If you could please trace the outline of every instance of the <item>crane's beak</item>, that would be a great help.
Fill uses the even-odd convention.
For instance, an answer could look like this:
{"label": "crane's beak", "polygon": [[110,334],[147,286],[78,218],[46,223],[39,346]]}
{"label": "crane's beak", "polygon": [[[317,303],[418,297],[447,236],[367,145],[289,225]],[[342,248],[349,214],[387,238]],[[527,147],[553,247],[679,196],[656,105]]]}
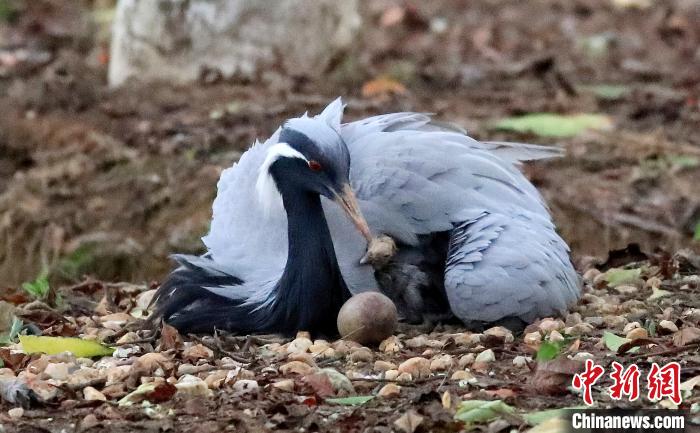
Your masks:
{"label": "crane's beak", "polygon": [[369,244],[373,239],[367,223],[363,215],[362,214],[353,191],[349,184],[345,184],[341,192],[335,196],[335,200],[343,209],[345,211],[356,227],[365,238]]}

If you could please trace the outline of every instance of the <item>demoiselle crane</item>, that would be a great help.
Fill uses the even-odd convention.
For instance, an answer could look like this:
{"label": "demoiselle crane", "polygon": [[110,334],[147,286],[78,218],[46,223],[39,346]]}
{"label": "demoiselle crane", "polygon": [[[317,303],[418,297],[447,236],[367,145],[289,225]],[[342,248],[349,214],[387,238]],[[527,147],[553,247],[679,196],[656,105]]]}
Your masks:
{"label": "demoiselle crane", "polygon": [[203,239],[208,251],[202,256],[175,255],[178,266],[156,292],[154,319],[161,318],[183,332],[210,332],[216,329],[242,333],[293,333],[301,329],[334,336],[338,310],[353,293],[378,289],[393,299],[404,319],[416,322],[433,313],[449,312],[472,327],[513,319],[528,322],[543,316],[560,314],[580,297],[580,281],[572,265],[566,243],[559,237],[542,197],[518,169],[519,162],[559,155],[557,148],[523,144],[476,141],[459,130],[433,123],[427,114],[395,112],[341,125],[344,104],[338,98],[315,117],[303,116],[286,121],[267,141],[253,145],[233,166],[223,171],[219,181],[210,232]]}

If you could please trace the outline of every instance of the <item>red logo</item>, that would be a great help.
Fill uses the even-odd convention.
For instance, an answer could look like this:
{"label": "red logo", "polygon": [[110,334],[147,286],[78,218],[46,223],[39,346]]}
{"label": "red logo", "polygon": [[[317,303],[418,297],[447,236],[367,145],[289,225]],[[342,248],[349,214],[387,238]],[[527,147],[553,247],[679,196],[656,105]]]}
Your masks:
{"label": "red logo", "polygon": [[591,388],[595,383],[604,373],[604,368],[596,364],[590,359],[586,359],[584,372],[577,374],[573,377],[572,384],[573,388],[578,389],[583,389],[583,399],[586,405],[593,405],[593,401]]}
{"label": "red logo", "polygon": [[648,385],[648,396],[649,400],[654,401],[660,400],[664,397],[669,397],[674,404],[678,405],[681,403],[680,388],[680,364],[677,362],[671,362],[660,368],[657,363],[653,363],[647,377]]}
{"label": "red logo", "polygon": [[630,402],[639,398],[640,391],[639,382],[640,373],[639,368],[635,363],[625,370],[623,366],[617,362],[613,362],[612,366],[614,370],[610,375],[613,380],[613,384],[609,389],[611,398],[615,400],[620,400],[623,395],[627,395]]}

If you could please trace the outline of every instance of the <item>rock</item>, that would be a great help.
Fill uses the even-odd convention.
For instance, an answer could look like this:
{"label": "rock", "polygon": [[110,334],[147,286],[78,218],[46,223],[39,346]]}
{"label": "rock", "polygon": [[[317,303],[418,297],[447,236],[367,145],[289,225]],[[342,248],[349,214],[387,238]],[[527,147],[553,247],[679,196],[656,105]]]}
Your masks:
{"label": "rock", "polygon": [[474,381],[476,380],[474,376],[471,372],[463,370],[459,370],[457,371],[456,371],[452,374],[450,379],[456,381],[460,381],[464,380],[469,382]]}
{"label": "rock", "polygon": [[549,318],[545,318],[540,321],[538,328],[546,333],[553,331],[558,331],[562,330],[565,326],[564,322],[560,320],[556,319]]}
{"label": "rock", "polygon": [[461,357],[460,358],[458,362],[458,366],[463,369],[464,368],[472,364],[473,364],[474,361],[476,357],[477,356],[473,353],[470,353],[466,354]]}
{"label": "rock", "polygon": [[532,361],[532,359],[533,358],[520,355],[517,355],[513,360],[513,365],[517,367],[526,367],[528,366],[528,362]]}
{"label": "rock", "polygon": [[636,286],[630,285],[621,285],[613,287],[615,291],[622,295],[631,295],[636,294],[639,290]]}
{"label": "rock", "polygon": [[401,373],[397,370],[395,370],[391,369],[393,370],[388,370],[384,372],[384,379],[389,380],[396,380]]}
{"label": "rock", "polygon": [[83,388],[83,395],[85,400],[94,401],[106,401],[107,399],[105,395],[96,389],[90,386],[86,386],[88,387]]}
{"label": "rock", "polygon": [[279,369],[280,373],[284,375],[293,374],[304,375],[311,374],[314,370],[314,368],[303,362],[299,361],[292,361],[282,365]]}
{"label": "rock", "polygon": [[207,385],[209,389],[219,389],[225,382],[228,376],[229,370],[216,370],[209,373],[204,379],[204,380]]}
{"label": "rock", "polygon": [[590,334],[595,331],[595,327],[589,323],[584,322],[565,329],[565,333],[568,335],[586,335]]}
{"label": "rock", "polygon": [[480,343],[482,334],[466,332],[452,335],[456,345],[461,346],[469,346],[474,345]]}
{"label": "rock", "polygon": [[392,335],[380,343],[379,348],[380,351],[386,353],[398,353],[405,346],[401,342],[397,336]]}
{"label": "rock", "polygon": [[136,341],[140,340],[140,338],[136,332],[128,332],[121,337],[117,340],[118,344],[122,345],[135,342]]}
{"label": "rock", "polygon": [[129,376],[132,366],[126,365],[118,366],[109,368],[106,370],[106,374],[107,378],[106,385],[109,385],[117,383],[122,382]]}
{"label": "rock", "polygon": [[587,323],[594,327],[598,328],[602,327],[606,324],[605,323],[602,317],[598,316],[592,316],[588,317],[584,317],[584,323]]}
{"label": "rock", "polygon": [[186,2],[119,0],[113,24],[108,78],[110,86],[118,86],[133,76],[146,81],[161,80],[174,83],[190,82],[199,79],[203,71],[215,71],[224,78],[238,77],[246,79],[255,79],[264,72],[273,69],[281,69],[284,74],[292,76],[320,77],[333,60],[355,41],[361,23],[357,0],[338,2],[327,0],[279,0],[272,6],[241,0],[191,0]]}
{"label": "rock", "polygon": [[75,388],[81,388],[88,384],[101,379],[105,377],[102,371],[97,369],[88,367],[80,368],[68,376],[67,383],[68,385]]}
{"label": "rock", "polygon": [[343,338],[358,342],[363,345],[378,344],[393,334],[398,324],[398,313],[393,301],[383,294],[376,292],[364,292],[353,296],[345,302],[338,314],[337,321],[338,331]]}
{"label": "rock", "polygon": [[451,356],[447,354],[443,354],[435,357],[431,361],[429,366],[430,370],[434,372],[439,371],[445,371],[451,369],[454,363],[454,362]]}
{"label": "rock", "polygon": [[581,314],[577,312],[575,312],[567,314],[565,323],[567,327],[572,327],[579,324],[583,321]]}
{"label": "rock", "polygon": [[279,389],[286,392],[293,392],[294,390],[295,384],[294,380],[290,379],[283,379],[272,383],[272,387]]}
{"label": "rock", "polygon": [[413,381],[413,377],[410,373],[404,372],[405,373],[400,373],[396,380],[400,382],[409,382]]}
{"label": "rock", "polygon": [[313,354],[319,354],[330,348],[330,346],[328,342],[324,340],[315,340],[313,344],[308,348],[309,352]]}
{"label": "rock", "polygon": [[316,367],[316,363],[313,356],[309,353],[291,353],[287,358],[288,361],[298,361],[303,362],[313,367]]}
{"label": "rock", "polygon": [[641,328],[642,326],[640,323],[635,321],[636,322],[631,322],[626,324],[623,329],[623,332],[626,333],[630,332],[633,329],[637,328]]}
{"label": "rock", "polygon": [[350,354],[348,359],[352,362],[371,362],[374,357],[372,351],[365,347],[354,349]]}
{"label": "rock", "polygon": [[669,320],[663,320],[659,322],[658,327],[659,333],[666,334],[670,334],[674,333],[678,331],[678,329],[677,325],[673,322]]}
{"label": "rock", "polygon": [[401,386],[391,383],[385,385],[378,391],[377,396],[384,398],[391,398],[399,396],[401,392]]}
{"label": "rock", "polygon": [[322,375],[326,377],[330,383],[334,391],[335,395],[343,395],[354,394],[355,390],[353,385],[349,378],[345,375],[332,368],[325,368],[314,374]]}
{"label": "rock", "polygon": [[588,352],[579,352],[574,355],[573,355],[572,359],[581,361],[585,361],[587,359],[595,359],[594,355]]}
{"label": "rock", "polygon": [[21,418],[24,414],[24,409],[21,407],[18,407],[10,409],[9,408],[8,413],[9,417],[15,420],[17,420]]}
{"label": "rock", "polygon": [[560,342],[565,341],[565,339],[563,335],[558,331],[554,330],[548,335],[548,340],[552,342]]}
{"label": "rock", "polygon": [[147,290],[140,293],[136,298],[136,306],[145,312],[147,310],[157,290],[158,289],[150,289],[152,290]]}
{"label": "rock", "polygon": [[309,338],[303,337],[297,338],[288,344],[287,349],[287,353],[302,353],[307,352],[309,348],[313,345],[312,341]]}
{"label": "rock", "polygon": [[486,330],[482,334],[495,337],[502,339],[506,343],[510,343],[514,341],[514,337],[512,332],[507,328],[500,326],[496,326],[498,327],[493,327]]}
{"label": "rock", "polygon": [[420,357],[415,357],[407,360],[403,362],[399,365],[398,370],[401,373],[406,373],[410,374],[413,378],[422,378],[430,376],[430,360]]}
{"label": "rock", "polygon": [[381,360],[377,360],[374,364],[374,370],[377,371],[381,372],[385,372],[389,370],[393,370],[397,369],[397,367],[394,363]]}
{"label": "rock", "polygon": [[495,354],[492,349],[487,349],[478,354],[475,359],[474,363],[477,364],[486,364],[495,361]]}
{"label": "rock", "polygon": [[10,378],[15,377],[14,371],[8,368],[0,368],[0,379],[6,378]]}
{"label": "rock", "polygon": [[193,362],[195,362],[201,359],[209,359],[213,358],[214,354],[213,350],[201,344],[197,344],[184,348],[182,352],[183,359]]}
{"label": "rock", "polygon": [[633,340],[645,338],[649,337],[647,330],[643,328],[634,328],[626,334],[626,338]]}
{"label": "rock", "polygon": [[232,388],[234,392],[234,395],[241,395],[257,391],[259,387],[258,382],[254,380],[246,379],[242,379],[235,382]]}
{"label": "rock", "polygon": [[627,324],[627,320],[624,316],[618,315],[607,315],[603,318],[605,325],[609,328],[617,329],[621,329]]}
{"label": "rock", "polygon": [[531,333],[526,334],[523,338],[524,343],[531,348],[535,349],[539,348],[540,345],[542,340],[542,336],[540,332],[533,332]]}
{"label": "rock", "polygon": [[589,269],[585,272],[584,273],[582,277],[584,281],[590,282],[594,282],[595,278],[602,274],[599,270],[595,268],[590,268],[592,269]]}
{"label": "rock", "polygon": [[213,392],[208,387],[204,380],[190,374],[180,377],[175,385],[179,393],[181,393],[196,397],[209,397],[213,395]]}
{"label": "rock", "polygon": [[44,373],[50,378],[55,380],[64,381],[68,378],[69,372],[69,364],[61,362],[59,363],[49,363],[44,370]]}
{"label": "rock", "polygon": [[420,335],[409,339],[405,341],[405,345],[410,348],[418,348],[427,347],[428,345],[428,341],[429,341],[426,335]]}

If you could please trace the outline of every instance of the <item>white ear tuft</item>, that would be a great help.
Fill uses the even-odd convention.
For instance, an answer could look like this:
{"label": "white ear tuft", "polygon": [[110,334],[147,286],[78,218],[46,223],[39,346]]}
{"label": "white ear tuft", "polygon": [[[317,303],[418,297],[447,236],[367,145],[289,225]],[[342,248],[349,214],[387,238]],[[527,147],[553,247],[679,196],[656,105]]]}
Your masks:
{"label": "white ear tuft", "polygon": [[327,124],[339,133],[344,109],[346,105],[342,101],[341,97],[339,97],[332,102],[315,118],[325,120]]}
{"label": "white ear tuft", "polygon": [[262,164],[260,165],[255,185],[258,198],[262,207],[265,216],[269,215],[274,209],[282,209],[282,200],[281,195],[269,171],[272,164],[281,157],[298,158],[308,162],[306,157],[286,143],[276,143],[268,149],[266,157]]}

